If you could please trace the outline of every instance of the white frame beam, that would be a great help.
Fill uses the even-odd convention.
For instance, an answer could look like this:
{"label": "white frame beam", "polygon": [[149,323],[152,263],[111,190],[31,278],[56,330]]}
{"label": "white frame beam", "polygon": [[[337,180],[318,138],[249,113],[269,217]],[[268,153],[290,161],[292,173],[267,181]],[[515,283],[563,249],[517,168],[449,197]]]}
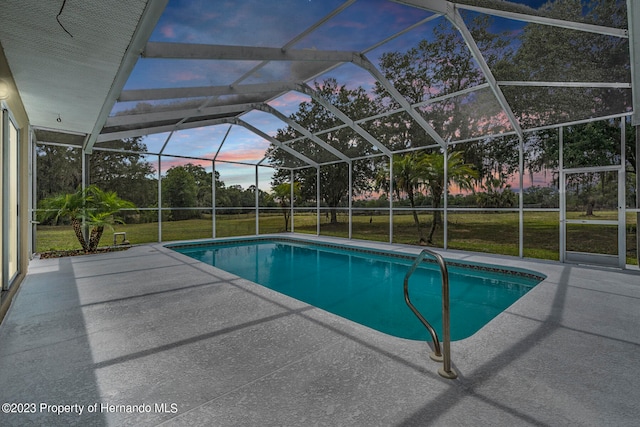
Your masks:
{"label": "white frame beam", "polygon": [[631,71],[633,107],[632,126],[640,126],[640,40],[637,39],[640,37],[640,6],[637,0],[627,0],[627,9],[630,43],[629,42]]}
{"label": "white frame beam", "polygon": [[118,100],[120,102],[143,101],[200,97],[209,97],[227,95],[237,95],[256,94],[263,93],[268,94],[285,92],[296,89],[298,82],[284,82],[234,85],[170,88],[144,89],[123,91]]}
{"label": "white frame beam", "polygon": [[112,117],[108,119],[105,125],[106,128],[120,126],[134,125],[137,124],[144,126],[145,123],[150,123],[169,120],[182,120],[186,118],[206,117],[211,115],[226,114],[234,113],[236,116],[256,108],[257,103],[245,103],[243,104],[236,104],[210,107],[179,110],[173,110],[140,114],[121,115]]}
{"label": "white frame beam", "polygon": [[135,129],[123,131],[100,134],[96,141],[97,143],[102,142],[148,135],[188,129],[232,123],[235,118],[223,118],[219,119],[215,119],[193,122],[152,127]]}
{"label": "white frame beam", "polygon": [[498,86],[507,86],[530,87],[549,87],[572,88],[616,88],[627,89],[632,87],[631,83],[596,82],[559,82],[537,81],[497,81]]}
{"label": "white frame beam", "polygon": [[628,30],[603,26],[585,23],[569,21],[541,16],[521,14],[520,13],[498,10],[494,9],[463,4],[456,4],[455,8],[462,9],[498,16],[504,18],[526,22],[574,30],[624,38],[629,38]]}
{"label": "white frame beam", "polygon": [[[392,0],[392,1],[410,6],[444,14],[451,12],[455,9],[464,9],[481,13],[524,22],[533,23],[599,34],[625,38],[629,38],[629,34],[626,29],[615,28],[585,23],[569,21],[537,15],[532,15],[484,7],[465,4],[454,3],[442,0]],[[530,9],[534,13],[540,13],[534,9]],[[627,0],[628,5],[633,0]]]}
{"label": "white frame beam", "polygon": [[310,49],[297,50],[267,47],[199,44],[156,42],[148,42],[142,55],[146,58],[179,59],[214,60],[272,61],[310,61],[333,62],[351,62],[356,53],[348,51],[329,51]]}

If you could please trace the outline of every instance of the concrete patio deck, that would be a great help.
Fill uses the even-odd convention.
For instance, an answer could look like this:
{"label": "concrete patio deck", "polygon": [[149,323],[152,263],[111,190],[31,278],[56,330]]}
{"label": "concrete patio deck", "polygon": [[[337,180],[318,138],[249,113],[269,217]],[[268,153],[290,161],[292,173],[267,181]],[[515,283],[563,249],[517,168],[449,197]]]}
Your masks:
{"label": "concrete patio deck", "polygon": [[[33,404],[9,409],[33,410],[34,414],[0,413],[0,425],[217,426],[521,426],[633,426],[640,417],[640,274],[636,271],[622,271],[447,251],[445,257],[526,268],[543,273],[549,277],[472,337],[452,343],[453,364],[460,378],[447,381],[436,374],[438,365],[427,357],[427,344],[388,336],[252,283],[172,251],[157,243],[106,254],[32,261],[26,278],[0,328],[0,403]],[[420,248],[370,243],[366,246],[418,253]],[[364,245],[363,241],[339,241],[346,244]],[[72,412],[55,414],[63,408]]]}

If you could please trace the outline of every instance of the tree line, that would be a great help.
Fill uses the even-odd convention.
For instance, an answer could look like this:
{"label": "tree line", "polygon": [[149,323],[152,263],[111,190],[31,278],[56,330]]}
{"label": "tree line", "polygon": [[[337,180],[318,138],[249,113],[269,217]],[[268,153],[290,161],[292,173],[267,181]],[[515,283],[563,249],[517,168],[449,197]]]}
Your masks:
{"label": "tree line", "polygon": [[[120,198],[132,202],[134,206],[143,209],[123,215],[129,222],[134,221],[149,222],[157,221],[158,195],[158,181],[156,169],[146,156],[147,148],[143,141],[143,136],[108,142],[109,151],[95,149],[88,161],[89,184],[106,191],[115,192]],[[162,206],[170,209],[165,219],[170,220],[181,220],[201,217],[204,211],[211,209],[213,193],[212,188],[213,181],[212,174],[199,165],[188,163],[169,168],[162,178]],[[82,155],[80,147],[69,147],[58,145],[38,144],[36,151],[37,188],[36,193],[37,202],[53,197],[68,194],[73,194],[80,188],[82,181]],[[255,185],[245,189],[238,185],[227,186],[216,171],[215,175],[216,195],[216,206],[232,208],[247,208],[255,206]],[[258,189],[260,206],[274,208],[279,206],[277,202],[268,192]],[[234,213],[238,209],[228,209],[228,213]],[[147,211],[143,208],[156,208]]]}

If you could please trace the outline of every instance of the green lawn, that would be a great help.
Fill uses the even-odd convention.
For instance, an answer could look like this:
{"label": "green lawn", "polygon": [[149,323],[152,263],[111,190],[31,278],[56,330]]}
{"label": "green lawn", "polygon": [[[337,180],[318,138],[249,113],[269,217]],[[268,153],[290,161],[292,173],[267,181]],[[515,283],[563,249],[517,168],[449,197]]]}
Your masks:
{"label": "green lawn", "polygon": [[[518,255],[518,213],[469,213],[449,212],[448,217],[448,248],[509,255]],[[524,212],[524,253],[525,257],[559,260],[559,229],[558,212]],[[567,240],[569,249],[601,253],[617,253],[617,237],[610,226],[571,224]],[[168,241],[212,238],[212,218],[177,221],[166,221],[162,223],[162,241]],[[37,243],[37,252],[56,250],[79,249],[80,247],[70,226],[38,226]],[[359,240],[389,241],[389,215],[353,215],[352,237]],[[216,237],[251,235],[256,233],[255,214],[242,214],[218,216],[216,224]],[[127,233],[127,239],[133,244],[158,242],[158,223],[116,225],[114,231]],[[399,243],[416,244],[418,240],[412,214],[405,212],[394,214],[393,224],[394,242]],[[338,214],[338,224],[331,224],[325,216],[321,214],[320,235],[348,237],[348,217]],[[260,234],[284,231],[284,221],[282,215],[270,213],[260,215]],[[299,214],[295,215],[295,232],[316,234],[317,226],[315,213]],[[635,224],[633,215],[629,215],[627,230],[627,263],[636,265]],[[435,247],[443,247],[443,227],[439,225],[434,236]],[[429,213],[424,213],[419,217],[427,234],[433,217]],[[113,242],[112,230],[106,230],[101,241],[101,246],[110,246]]]}

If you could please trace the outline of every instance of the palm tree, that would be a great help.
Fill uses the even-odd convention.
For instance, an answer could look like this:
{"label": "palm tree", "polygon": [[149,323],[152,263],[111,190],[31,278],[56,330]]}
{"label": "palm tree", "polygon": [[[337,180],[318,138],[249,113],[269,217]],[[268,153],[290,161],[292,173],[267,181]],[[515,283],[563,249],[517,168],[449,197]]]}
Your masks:
{"label": "palm tree", "polygon": [[[411,206],[414,222],[417,228],[420,244],[433,244],[433,236],[437,227],[441,222],[441,214],[439,210],[442,196],[444,192],[444,155],[438,152],[430,153],[415,153],[394,157],[393,164],[394,191],[398,196],[402,193],[406,194]],[[465,164],[461,152],[453,152],[448,156],[447,169],[447,185],[454,183],[461,189],[473,189],[473,180],[477,177],[477,173],[472,166]],[[425,238],[423,230],[420,224],[415,205],[415,193],[420,191],[424,188],[432,196],[433,218],[429,235]],[[376,180],[377,186],[388,192],[389,188],[388,176],[390,171],[381,169]]]}
{"label": "palm tree", "polygon": [[[412,209],[412,214],[418,233],[420,245],[426,243],[423,230],[420,224],[416,210],[415,199],[415,193],[420,191],[424,184],[424,177],[427,172],[428,165],[424,161],[424,154],[415,153],[412,153],[393,157],[393,189],[398,197],[402,194],[406,194]],[[384,168],[379,170],[379,173],[376,179],[376,184],[377,188],[381,188],[388,192],[389,190],[389,170]]]}
{"label": "palm tree", "polygon": [[[40,221],[52,220],[56,222],[60,219],[68,219],[84,252],[96,252],[105,227],[111,227],[116,223],[124,223],[116,214],[122,209],[135,209],[135,204],[119,198],[115,192],[104,191],[92,184],[84,189],[78,189],[75,193],[60,195],[48,198],[42,201],[39,216]],[[87,242],[83,233],[83,222],[90,228],[89,241]]]}
{"label": "palm tree", "polygon": [[[433,236],[437,226],[441,222],[441,214],[439,210],[442,196],[444,192],[444,155],[437,152],[423,155],[421,162],[427,165],[425,174],[423,177],[424,183],[432,197],[433,219],[430,231],[427,240],[428,244],[433,244]],[[478,175],[471,165],[465,164],[462,156],[462,152],[457,151],[449,154],[447,162],[447,186],[452,183],[459,187],[462,190],[473,190],[473,181]]]}

